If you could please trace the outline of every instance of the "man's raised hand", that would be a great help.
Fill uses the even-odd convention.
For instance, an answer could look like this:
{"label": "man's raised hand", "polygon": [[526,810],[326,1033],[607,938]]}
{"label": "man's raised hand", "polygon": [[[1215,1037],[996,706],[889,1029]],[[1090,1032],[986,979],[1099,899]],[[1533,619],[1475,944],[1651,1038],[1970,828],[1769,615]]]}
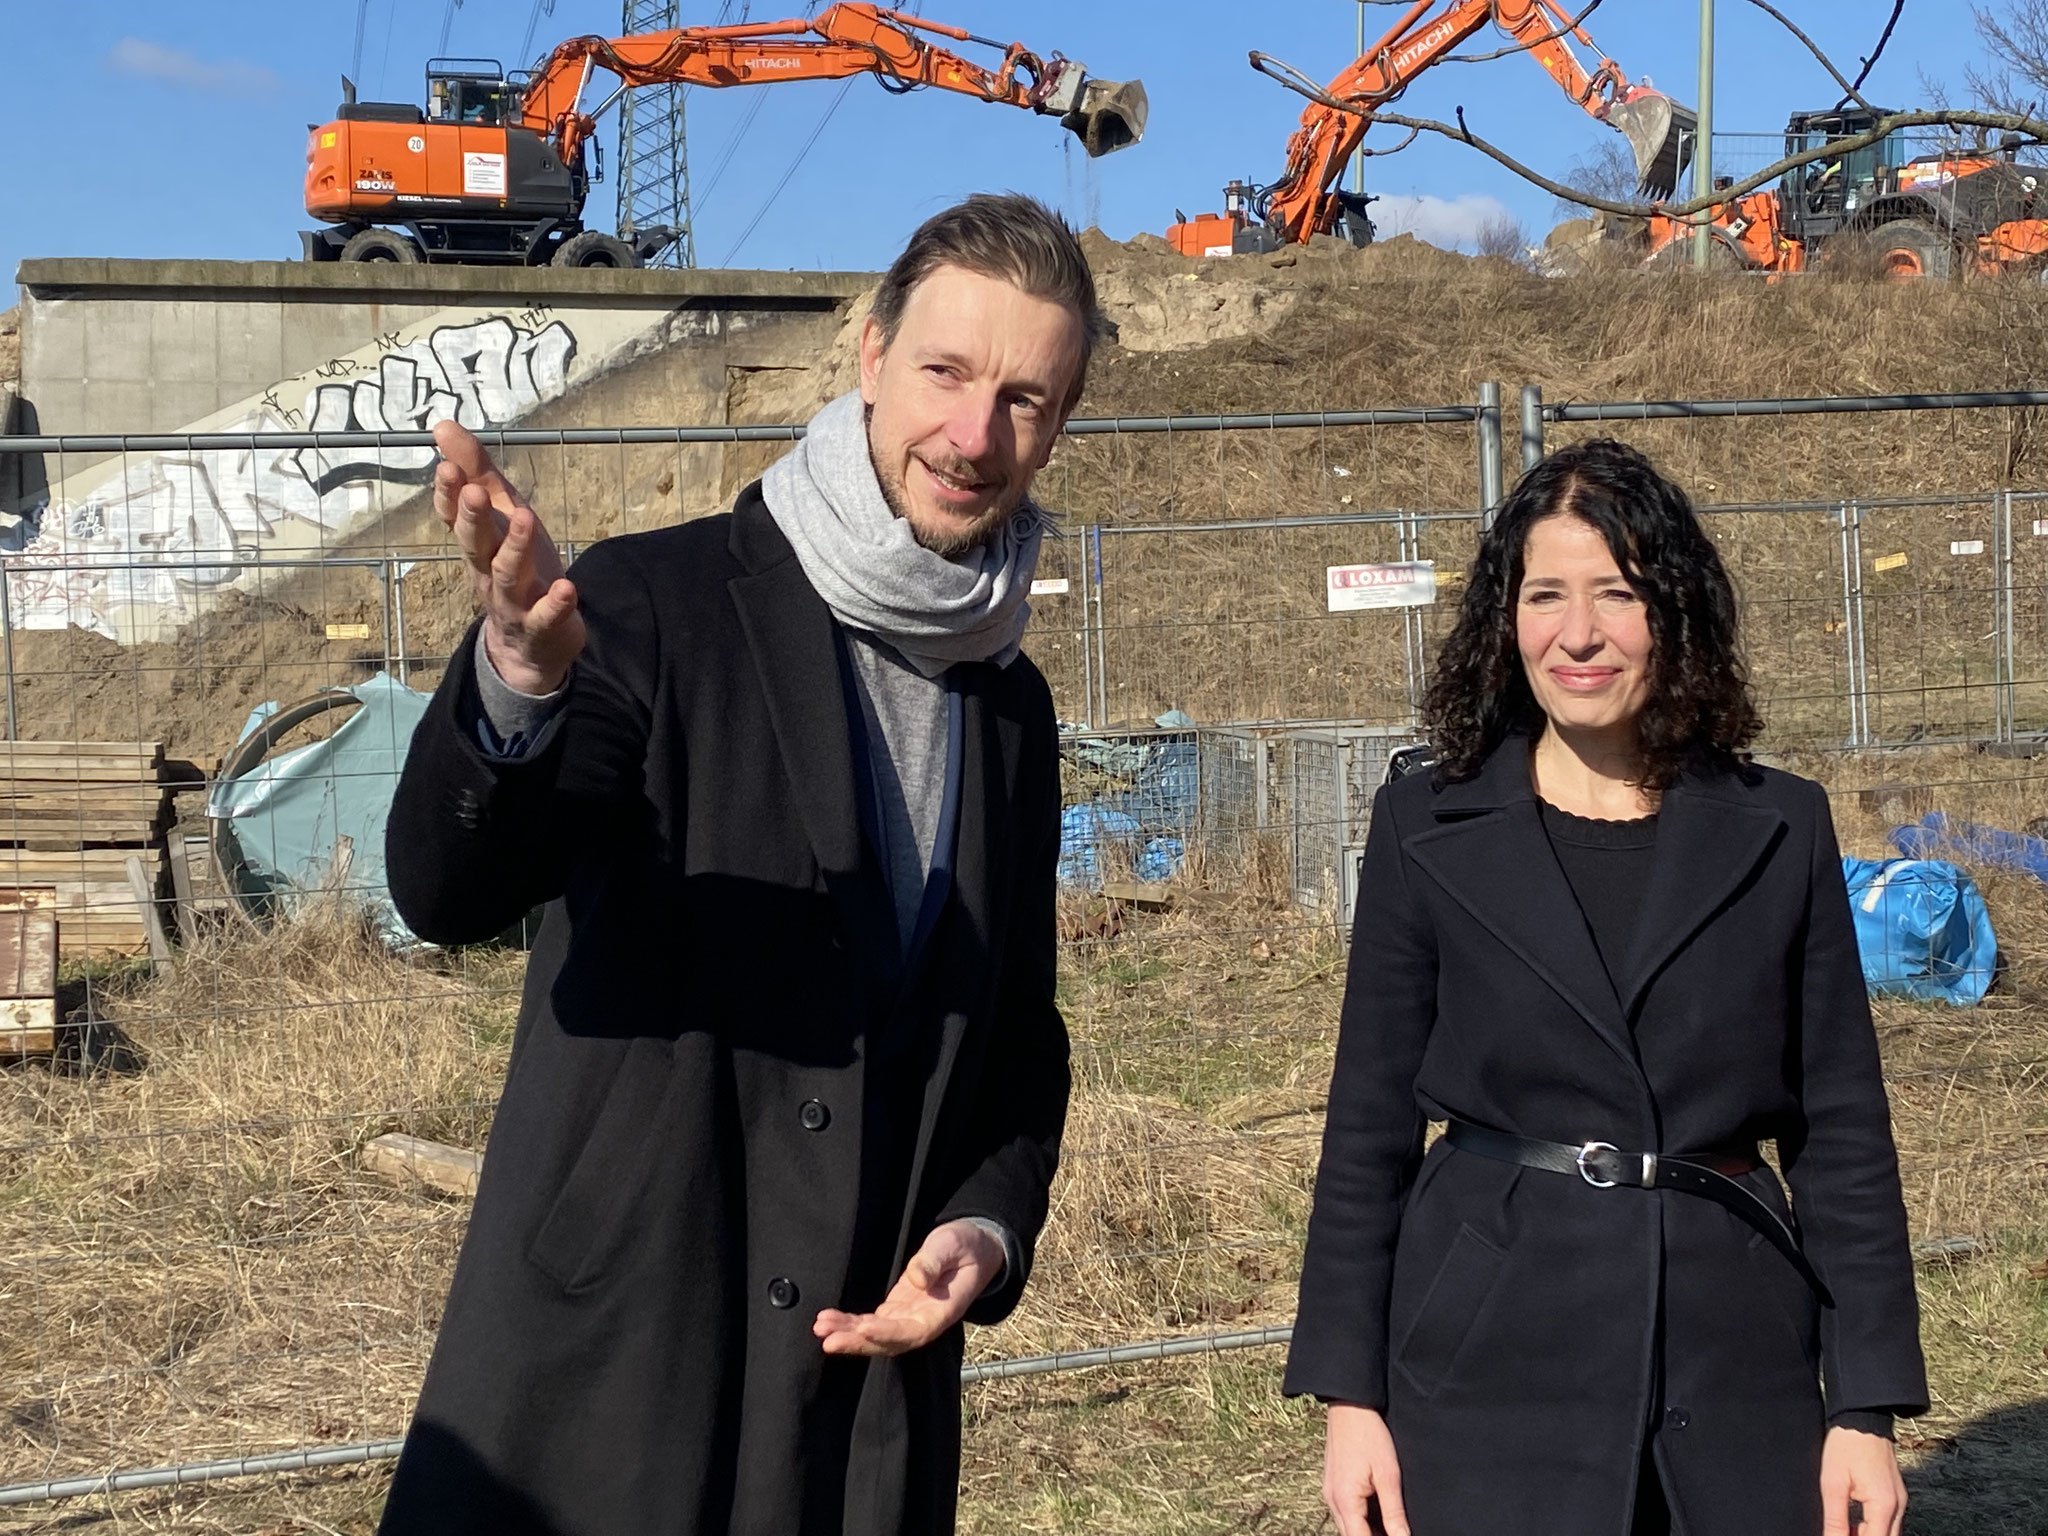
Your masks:
{"label": "man's raised hand", "polygon": [[455,535],[470,570],[472,585],[485,615],[486,652],[501,678],[518,692],[541,696],[558,690],[585,644],[586,632],[574,585],[565,577],[562,559],[543,525],[517,489],[499,471],[478,439],[461,425],[450,420],[436,425],[433,433],[441,457],[434,476],[435,513]]}

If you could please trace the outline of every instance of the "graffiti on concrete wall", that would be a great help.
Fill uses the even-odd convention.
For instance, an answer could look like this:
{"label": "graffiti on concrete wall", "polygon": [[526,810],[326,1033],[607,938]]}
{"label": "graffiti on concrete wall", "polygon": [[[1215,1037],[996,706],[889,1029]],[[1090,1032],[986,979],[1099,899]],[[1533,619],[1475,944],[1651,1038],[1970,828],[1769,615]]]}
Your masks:
{"label": "graffiti on concrete wall", "polygon": [[[245,580],[261,555],[316,551],[429,482],[434,458],[431,448],[330,447],[233,449],[127,455],[57,486],[51,502],[7,538],[10,620],[17,628],[83,627],[124,641],[166,636],[207,608],[211,593]],[[639,330],[654,322],[647,315],[579,314],[576,328],[539,304],[514,314],[450,317],[409,334],[392,331],[185,430],[220,433],[421,431],[448,419],[478,429],[507,426],[564,394],[596,358],[577,332]],[[598,335],[606,352],[630,335]]]}
{"label": "graffiti on concrete wall", "polygon": [[[306,426],[313,431],[421,431],[451,419],[470,427],[506,425],[566,391],[577,340],[564,322],[555,319],[540,330],[524,330],[502,316],[465,325],[444,327],[411,344],[384,352],[365,376],[317,385],[306,401]],[[323,497],[339,487],[374,481],[426,484],[434,457],[430,449],[311,449],[301,450],[295,459],[315,493]]]}

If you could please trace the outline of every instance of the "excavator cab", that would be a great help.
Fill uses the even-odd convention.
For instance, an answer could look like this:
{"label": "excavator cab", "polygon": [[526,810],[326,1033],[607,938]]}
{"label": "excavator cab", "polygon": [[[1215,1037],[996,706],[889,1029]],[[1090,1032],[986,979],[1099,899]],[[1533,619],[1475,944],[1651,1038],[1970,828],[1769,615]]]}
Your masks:
{"label": "excavator cab", "polygon": [[519,120],[522,89],[506,77],[501,65],[496,60],[470,59],[433,59],[427,64],[427,121],[474,127],[501,127]]}
{"label": "excavator cab", "polygon": [[[1880,182],[1891,184],[1906,155],[1906,141],[1895,135],[1838,156],[1816,160],[1790,170],[1779,187],[1779,200],[1785,214],[1788,235],[1804,243],[1825,238],[1858,221],[1858,212],[1870,206],[1882,190]],[[1877,114],[1858,108],[1844,110],[1793,114],[1787,125],[1785,145],[1787,155],[1802,153],[1869,130],[1877,122]]]}

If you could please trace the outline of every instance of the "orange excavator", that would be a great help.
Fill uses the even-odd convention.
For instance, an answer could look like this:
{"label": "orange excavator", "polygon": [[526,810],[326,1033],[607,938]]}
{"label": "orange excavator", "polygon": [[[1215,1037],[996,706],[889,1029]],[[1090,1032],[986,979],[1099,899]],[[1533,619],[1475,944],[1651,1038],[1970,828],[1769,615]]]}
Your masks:
{"label": "orange excavator", "polygon": [[1168,239],[1181,254],[1194,257],[1274,250],[1324,234],[1338,234],[1361,246],[1372,240],[1371,197],[1340,188],[1342,173],[1374,125],[1373,112],[1393,106],[1419,74],[1452,57],[1455,50],[1490,24],[1508,36],[1511,49],[1530,54],[1586,113],[1622,133],[1630,145],[1645,196],[1669,198],[1689,157],[1697,116],[1645,83],[1631,85],[1618,64],[1603,55],[1591,70],[1582,63],[1573,43],[1598,51],[1590,36],[1553,0],[1416,0],[1386,34],[1327,86],[1318,87],[1262,53],[1251,54],[1252,67],[1288,81],[1312,98],[1290,143],[1282,176],[1265,188],[1234,181],[1225,190],[1225,213],[1180,219],[1168,232]]}
{"label": "orange excavator", "polygon": [[[301,233],[306,260],[640,266],[676,237],[669,229],[634,231],[631,241],[582,225],[587,190],[602,174],[602,151],[590,156],[596,119],[627,89],[661,83],[719,87],[872,74],[896,94],[929,86],[1055,117],[1096,157],[1137,143],[1144,131],[1148,109],[1143,83],[1092,79],[1081,64],[877,6],[848,0],[807,19],[669,30],[609,39],[590,35],[564,41],[532,74],[506,74],[494,61],[432,60],[427,67],[427,105],[357,101],[349,80],[335,121],[310,127],[305,209],[326,227]],[[994,48],[1002,57],[992,69],[974,63],[919,34]],[[618,81],[610,96],[586,113],[582,97],[600,68]]]}

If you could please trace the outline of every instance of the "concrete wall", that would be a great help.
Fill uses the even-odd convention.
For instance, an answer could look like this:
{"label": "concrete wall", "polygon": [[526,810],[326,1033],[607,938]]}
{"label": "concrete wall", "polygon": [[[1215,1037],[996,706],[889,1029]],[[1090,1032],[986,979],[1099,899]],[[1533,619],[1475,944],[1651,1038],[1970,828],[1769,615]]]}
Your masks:
{"label": "concrete wall", "polygon": [[685,312],[701,317],[701,331],[715,336],[777,319],[837,312],[874,280],[864,274],[415,266],[383,264],[64,259],[23,261],[16,276],[22,295],[22,395],[35,405],[42,431],[65,434],[176,432],[379,343],[479,316],[558,318],[579,335],[579,351],[589,355],[597,336],[636,334]]}
{"label": "concrete wall", "polygon": [[[814,368],[843,329],[852,301],[874,281],[866,274],[518,269],[334,264],[62,260],[21,264],[22,398],[11,427],[50,435],[421,429],[448,418],[473,427],[622,425],[618,390],[592,391],[598,380],[657,372],[676,397],[650,401],[636,388],[634,417],[677,424],[722,424],[739,393],[728,380]],[[210,593],[247,582],[252,560],[352,545],[428,481],[433,454],[427,449],[311,450],[13,456],[0,547],[23,552],[10,561],[10,613],[16,627],[86,627],[123,640],[167,638],[210,605]]]}

